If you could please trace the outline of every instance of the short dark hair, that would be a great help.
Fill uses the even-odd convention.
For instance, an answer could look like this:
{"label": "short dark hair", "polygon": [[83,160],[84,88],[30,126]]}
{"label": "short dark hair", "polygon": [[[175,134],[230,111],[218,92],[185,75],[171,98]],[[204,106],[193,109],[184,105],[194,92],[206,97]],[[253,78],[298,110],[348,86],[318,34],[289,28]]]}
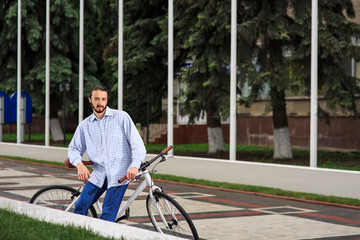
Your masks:
{"label": "short dark hair", "polygon": [[91,89],[89,94],[89,98],[91,98],[92,94],[92,92],[96,90],[105,91],[107,94],[108,96],[108,90],[103,86],[98,85],[100,86],[95,86]]}

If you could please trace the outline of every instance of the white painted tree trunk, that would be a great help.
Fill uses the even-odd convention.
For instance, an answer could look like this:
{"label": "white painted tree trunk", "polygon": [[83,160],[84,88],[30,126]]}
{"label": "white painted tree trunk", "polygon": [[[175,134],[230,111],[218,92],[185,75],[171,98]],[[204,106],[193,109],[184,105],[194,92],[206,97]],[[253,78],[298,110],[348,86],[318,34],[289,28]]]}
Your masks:
{"label": "white painted tree trunk", "polygon": [[221,127],[217,127],[213,128],[209,127],[207,128],[209,147],[209,152],[210,154],[213,153],[225,151],[224,140],[223,136],[222,129]]}
{"label": "white painted tree trunk", "polygon": [[50,130],[52,137],[54,141],[62,141],[64,140],[64,136],[61,128],[59,118],[54,118],[50,119]]}
{"label": "white painted tree trunk", "polygon": [[293,158],[291,147],[289,131],[288,127],[283,128],[275,129],[274,130],[274,153],[273,158],[276,159],[280,159]]}

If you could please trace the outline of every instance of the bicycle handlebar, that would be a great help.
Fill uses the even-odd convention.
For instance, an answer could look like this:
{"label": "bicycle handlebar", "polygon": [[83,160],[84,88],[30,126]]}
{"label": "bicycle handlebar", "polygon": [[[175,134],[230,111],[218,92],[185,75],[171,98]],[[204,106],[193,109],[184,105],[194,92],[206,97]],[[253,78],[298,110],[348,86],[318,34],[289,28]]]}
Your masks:
{"label": "bicycle handlebar", "polygon": [[[65,161],[64,159],[64,163],[67,167],[71,168],[75,168],[75,166],[71,164],[69,159],[68,157]],[[81,162],[85,165],[93,165],[93,162],[91,161],[83,161]]]}
{"label": "bicycle handlebar", "polygon": [[[163,155],[165,154],[172,149],[173,149],[173,146],[169,145],[171,146],[169,146],[153,158],[151,160],[143,162],[139,168],[139,171],[143,171],[155,161],[160,157],[165,158]],[[125,176],[118,180],[119,184],[120,183],[126,180],[127,179],[126,176]]]}
{"label": "bicycle handlebar", "polygon": [[173,149],[173,146],[171,145],[169,146],[160,153],[165,154],[172,149]]}
{"label": "bicycle handlebar", "polygon": [[[139,170],[143,171],[144,170],[151,164],[160,157],[164,157],[163,155],[170,151],[174,147],[171,145],[169,146],[158,154],[158,155],[151,159],[151,160],[143,162],[140,167]],[[69,158],[67,158],[64,162],[65,165],[70,168],[75,168],[75,166],[71,164]],[[81,162],[85,165],[93,165],[93,162],[91,161],[83,161]],[[127,179],[126,176],[125,176],[118,180],[119,184]]]}

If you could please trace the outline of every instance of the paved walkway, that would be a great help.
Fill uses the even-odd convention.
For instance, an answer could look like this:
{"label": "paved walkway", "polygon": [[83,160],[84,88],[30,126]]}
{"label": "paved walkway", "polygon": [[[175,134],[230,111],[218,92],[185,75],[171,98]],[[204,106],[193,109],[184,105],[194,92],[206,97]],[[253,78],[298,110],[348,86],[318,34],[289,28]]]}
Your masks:
{"label": "paved walkway", "polygon": [[[163,182],[158,181],[157,185],[164,186],[165,192],[169,193],[182,205],[192,218],[202,239],[237,239],[348,239],[360,239],[360,208],[346,208],[263,196],[223,190]],[[80,185],[76,177],[76,172],[68,169],[37,165],[0,159],[0,197],[4,197],[24,201],[28,201],[36,191],[43,187],[51,185],[65,185],[75,187]],[[145,191],[141,198],[133,203],[131,207],[131,217],[129,221],[123,221],[122,223],[142,228],[151,229],[151,224],[147,217],[145,202],[146,195]],[[130,196],[135,187],[131,185],[125,196]]]}

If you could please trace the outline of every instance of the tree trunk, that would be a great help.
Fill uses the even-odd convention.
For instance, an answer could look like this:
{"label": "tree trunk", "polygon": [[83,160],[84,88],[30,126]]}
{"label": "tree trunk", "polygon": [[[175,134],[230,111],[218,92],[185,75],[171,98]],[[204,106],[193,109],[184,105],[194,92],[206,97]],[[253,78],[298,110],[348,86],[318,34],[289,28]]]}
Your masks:
{"label": "tree trunk", "polygon": [[217,111],[216,107],[214,103],[209,103],[206,108],[207,120],[207,126],[208,140],[209,146],[208,153],[210,154],[214,154],[225,151],[224,141],[222,129],[221,125],[220,116],[216,116],[217,112]]}
{"label": "tree trunk", "polygon": [[57,142],[58,141],[63,141],[64,139],[64,135],[61,128],[59,118],[53,118],[51,119],[50,120],[50,132],[52,136],[53,140],[53,141]]}
{"label": "tree trunk", "polygon": [[55,142],[64,140],[64,137],[60,123],[58,115],[58,108],[59,110],[62,102],[59,102],[58,98],[54,95],[52,95],[50,101],[50,132],[52,137]]}
{"label": "tree trunk", "polygon": [[290,138],[286,111],[285,92],[284,90],[271,89],[271,94],[270,92],[271,97],[273,113],[273,121],[274,143],[274,150],[273,159],[289,159],[293,158],[292,154]]}

